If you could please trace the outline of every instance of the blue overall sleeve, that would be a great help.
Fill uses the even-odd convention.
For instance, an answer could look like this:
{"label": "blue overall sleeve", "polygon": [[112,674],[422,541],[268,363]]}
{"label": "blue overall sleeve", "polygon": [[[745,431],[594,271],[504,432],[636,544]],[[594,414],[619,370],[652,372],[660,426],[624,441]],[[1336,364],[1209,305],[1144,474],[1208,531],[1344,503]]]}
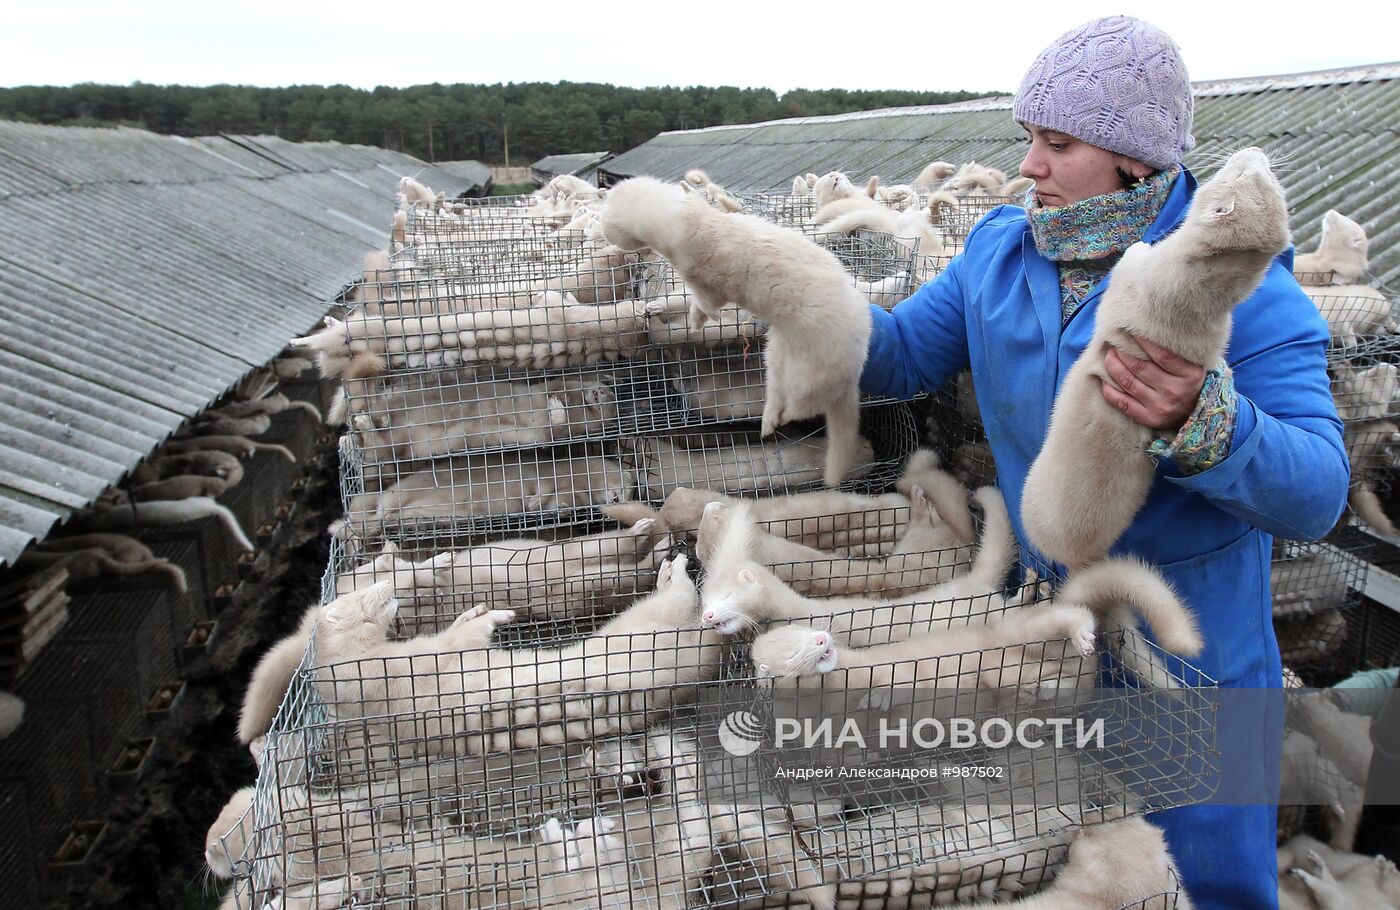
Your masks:
{"label": "blue overall sleeve", "polygon": [[1231,362],[1239,402],[1229,456],[1201,473],[1185,476],[1167,460],[1160,467],[1171,483],[1209,498],[1224,511],[1273,535],[1291,539],[1318,539],[1334,527],[1346,503],[1350,470],[1326,367],[1327,327],[1314,306],[1276,263],[1264,286],[1238,309],[1227,359]]}
{"label": "blue overall sleeve", "polygon": [[862,392],[908,400],[921,392],[936,391],[950,377],[966,367],[969,360],[963,291],[959,278],[964,257],[958,256],[933,280],[923,285],[912,295],[889,311],[871,303],[872,334],[861,382]]}

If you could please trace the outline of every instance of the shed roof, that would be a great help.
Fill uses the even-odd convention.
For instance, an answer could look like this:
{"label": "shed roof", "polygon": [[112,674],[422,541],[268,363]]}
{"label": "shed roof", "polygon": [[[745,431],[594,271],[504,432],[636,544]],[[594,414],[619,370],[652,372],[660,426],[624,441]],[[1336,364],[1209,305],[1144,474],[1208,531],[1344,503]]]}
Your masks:
{"label": "shed roof", "polygon": [[606,151],[554,155],[545,157],[531,164],[532,170],[548,176],[575,175],[611,159],[613,153]]}
{"label": "shed roof", "polygon": [[0,305],[6,316],[0,337],[0,565],[11,563],[27,544],[122,477],[160,441],[316,322],[371,248],[384,246],[397,178],[411,173],[432,187],[459,193],[468,182],[399,152],[333,143],[294,143],[268,136],[166,137],[135,129],[65,128],[0,121]]}
{"label": "shed roof", "polygon": [[461,160],[457,161],[435,162],[433,167],[466,183],[458,193],[470,193],[485,187],[491,183],[493,175],[491,167],[478,161],[472,160]]}
{"label": "shed roof", "polygon": [[[1195,148],[1185,160],[1196,171],[1208,173],[1223,153],[1252,143],[1284,157],[1278,173],[1289,195],[1296,244],[1305,250],[1317,244],[1322,213],[1333,207],[1364,225],[1371,240],[1372,273],[1388,286],[1400,285],[1400,170],[1393,159],[1400,140],[1400,62],[1306,73],[1196,83]],[[677,180],[691,167],[703,168],[716,182],[738,191],[785,190],[798,173],[840,169],[860,179],[875,173],[892,184],[913,179],[927,162],[941,159],[956,163],[974,160],[1012,173],[1022,156],[1022,131],[1010,117],[1011,97],[1003,96],[944,105],[874,111],[665,133],[607,162],[601,171],[612,179],[642,174]]]}

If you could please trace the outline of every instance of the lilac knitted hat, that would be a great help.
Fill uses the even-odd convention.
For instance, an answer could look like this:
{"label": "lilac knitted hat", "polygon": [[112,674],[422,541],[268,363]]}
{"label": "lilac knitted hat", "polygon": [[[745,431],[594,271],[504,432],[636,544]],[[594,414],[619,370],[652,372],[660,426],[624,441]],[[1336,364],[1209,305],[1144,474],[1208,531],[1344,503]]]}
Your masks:
{"label": "lilac knitted hat", "polygon": [[1158,170],[1175,165],[1195,143],[1191,133],[1194,100],[1188,76],[1177,46],[1167,34],[1156,27],[1132,17],[1118,16],[1096,19],[1061,36],[1040,54],[1024,76],[1013,102],[1015,120],[1067,134],[1095,146],[1139,160]]}

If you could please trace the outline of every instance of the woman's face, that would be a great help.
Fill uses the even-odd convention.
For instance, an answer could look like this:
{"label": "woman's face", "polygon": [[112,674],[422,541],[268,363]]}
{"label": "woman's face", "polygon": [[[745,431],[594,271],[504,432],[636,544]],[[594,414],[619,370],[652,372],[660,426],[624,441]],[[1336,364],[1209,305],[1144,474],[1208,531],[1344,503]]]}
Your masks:
{"label": "woman's face", "polygon": [[1147,176],[1152,170],[1140,162],[1089,144],[1066,134],[1031,125],[1021,124],[1028,135],[1029,149],[1019,168],[1020,174],[1035,181],[1035,193],[1043,206],[1065,206],[1095,196],[1121,191],[1125,185],[1120,169],[1135,178]]}

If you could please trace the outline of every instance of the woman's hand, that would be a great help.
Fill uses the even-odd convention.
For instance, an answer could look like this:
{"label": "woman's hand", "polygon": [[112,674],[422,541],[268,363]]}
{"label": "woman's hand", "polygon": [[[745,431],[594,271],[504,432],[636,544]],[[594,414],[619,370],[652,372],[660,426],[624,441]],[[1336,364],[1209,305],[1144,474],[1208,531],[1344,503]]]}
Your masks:
{"label": "woman's hand", "polygon": [[1132,335],[1149,359],[1122,354],[1111,346],[1105,356],[1105,369],[1118,388],[1107,382],[1101,383],[1103,398],[1111,405],[1136,422],[1160,434],[1175,434],[1194,410],[1204,383],[1206,371],[1203,366],[1187,361],[1173,352],[1143,337]]}

